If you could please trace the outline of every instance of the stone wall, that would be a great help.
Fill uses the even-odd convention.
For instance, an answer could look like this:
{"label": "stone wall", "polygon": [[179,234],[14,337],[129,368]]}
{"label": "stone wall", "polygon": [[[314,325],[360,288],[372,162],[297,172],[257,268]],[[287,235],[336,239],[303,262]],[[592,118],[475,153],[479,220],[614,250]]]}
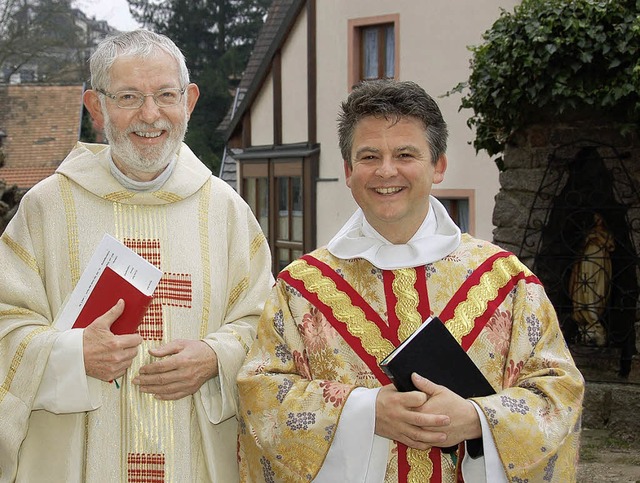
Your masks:
{"label": "stone wall", "polygon": [[[551,159],[575,159],[577,153],[586,146],[595,146],[614,177],[624,177],[632,183],[631,187],[617,187],[618,202],[631,207],[627,213],[632,229],[631,237],[636,253],[640,255],[640,165],[640,130],[638,125],[622,125],[600,117],[595,120],[576,119],[552,120],[532,125],[518,133],[503,152],[504,170],[500,175],[500,190],[497,196],[493,216],[495,243],[517,254],[530,268],[534,268],[535,256],[541,245],[542,230],[553,202],[554,187],[542,185],[554,177],[548,171]],[[640,349],[640,323],[636,321],[636,347]],[[640,313],[636,320],[640,320]]]}
{"label": "stone wall", "polygon": [[[533,214],[534,219],[529,221],[529,215],[549,162],[550,157],[554,154],[567,158],[573,157],[583,145],[600,145],[600,151],[610,155],[621,154],[628,155],[625,164],[631,176],[640,187],[640,132],[637,126],[622,125],[604,121],[578,120],[570,120],[564,122],[556,121],[532,125],[516,135],[511,143],[506,146],[503,157],[505,170],[500,173],[500,190],[497,196],[493,216],[494,231],[493,235],[495,243],[519,255],[525,264],[531,267],[535,254],[531,247],[525,247],[521,250],[527,226],[543,223],[544,208]],[[547,199],[547,209],[553,200]],[[546,201],[538,199],[538,204]],[[613,149],[605,148],[610,145]]]}

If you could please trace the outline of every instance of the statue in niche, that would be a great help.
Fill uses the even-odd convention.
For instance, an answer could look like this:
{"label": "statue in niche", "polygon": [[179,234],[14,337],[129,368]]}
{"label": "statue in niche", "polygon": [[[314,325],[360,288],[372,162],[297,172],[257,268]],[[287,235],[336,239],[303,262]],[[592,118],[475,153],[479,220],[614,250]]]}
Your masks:
{"label": "statue in niche", "polygon": [[593,226],[586,235],[581,254],[572,267],[569,284],[570,295],[572,303],[572,318],[577,324],[585,338],[585,342],[600,347],[605,346],[607,342],[607,336],[603,320],[603,316],[610,298],[612,269],[611,254],[615,249],[615,243],[613,235],[608,229],[602,215],[594,212],[593,219]]}

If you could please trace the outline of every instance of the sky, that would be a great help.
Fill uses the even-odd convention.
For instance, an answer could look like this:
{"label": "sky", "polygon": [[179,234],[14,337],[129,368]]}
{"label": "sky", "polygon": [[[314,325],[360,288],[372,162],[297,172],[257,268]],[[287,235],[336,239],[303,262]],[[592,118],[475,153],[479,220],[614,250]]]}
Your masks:
{"label": "sky", "polygon": [[106,20],[110,26],[123,31],[132,30],[140,27],[133,19],[129,12],[128,4],[127,0],[75,0],[72,5],[86,14],[89,18],[94,17],[98,20]]}

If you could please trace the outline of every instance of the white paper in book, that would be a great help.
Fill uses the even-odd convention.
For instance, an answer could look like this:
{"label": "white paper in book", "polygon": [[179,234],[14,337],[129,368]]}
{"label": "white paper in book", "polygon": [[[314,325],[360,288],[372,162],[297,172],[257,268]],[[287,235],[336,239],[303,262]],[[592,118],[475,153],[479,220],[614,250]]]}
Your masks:
{"label": "white paper in book", "polygon": [[89,261],[78,282],[62,310],[56,318],[55,327],[61,330],[71,329],[104,269],[108,266],[117,273],[128,281],[146,295],[152,295],[162,275],[162,271],[109,234],[105,234]]}

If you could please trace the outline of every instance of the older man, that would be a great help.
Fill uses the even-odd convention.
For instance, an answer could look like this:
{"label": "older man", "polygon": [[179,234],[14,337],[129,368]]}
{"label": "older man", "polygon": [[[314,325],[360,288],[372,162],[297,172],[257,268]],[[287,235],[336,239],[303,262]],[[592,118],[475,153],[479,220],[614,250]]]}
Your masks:
{"label": "older man", "polygon": [[[489,243],[461,233],[438,200],[430,195],[431,187],[445,179],[447,128],[436,102],[414,83],[383,80],[362,83],[343,104],[338,129],[347,185],[360,208],[328,244],[292,263],[281,272],[261,319],[257,339],[239,376],[240,412],[240,472],[245,481],[451,482],[564,481],[574,481],[584,380],[574,364],[560,332],[555,312],[536,277],[515,256]],[[496,391],[494,395],[465,399],[448,389],[413,373],[416,390],[399,393],[379,366],[383,358],[434,314],[439,317]],[[445,358],[435,364],[453,364]]]}
{"label": "older man", "polygon": [[[84,102],[98,127],[103,127],[110,145],[79,144],[60,165],[55,174],[28,191],[19,210],[0,240],[0,480],[78,482],[133,481],[230,482],[238,479],[236,456],[236,374],[255,336],[255,326],[272,282],[267,242],[247,205],[224,183],[215,178],[182,141],[200,92],[190,80],[183,55],[170,39],[141,29],[104,40],[91,58],[92,89],[85,92]],[[114,236],[163,270],[163,277],[137,334],[115,335],[108,329],[124,309],[122,300],[84,329],[58,330],[73,323],[55,320],[89,259],[105,232]],[[118,378],[122,386],[108,382]]]}

